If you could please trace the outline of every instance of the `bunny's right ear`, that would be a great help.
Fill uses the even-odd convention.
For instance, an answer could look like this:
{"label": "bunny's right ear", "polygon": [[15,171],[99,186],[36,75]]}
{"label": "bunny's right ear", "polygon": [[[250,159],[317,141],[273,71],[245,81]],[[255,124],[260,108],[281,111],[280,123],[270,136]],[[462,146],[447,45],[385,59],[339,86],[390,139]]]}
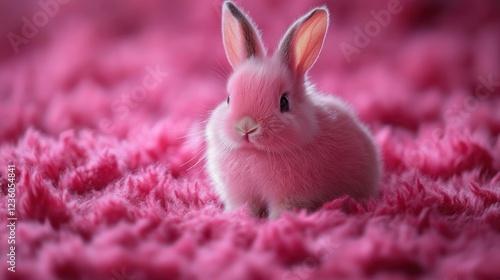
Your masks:
{"label": "bunny's right ear", "polygon": [[266,51],[262,43],[260,36],[251,19],[247,16],[235,5],[231,1],[227,1],[223,4],[222,19],[222,25],[223,41],[227,57],[233,68],[234,68],[240,63],[251,57],[262,57],[266,55]]}

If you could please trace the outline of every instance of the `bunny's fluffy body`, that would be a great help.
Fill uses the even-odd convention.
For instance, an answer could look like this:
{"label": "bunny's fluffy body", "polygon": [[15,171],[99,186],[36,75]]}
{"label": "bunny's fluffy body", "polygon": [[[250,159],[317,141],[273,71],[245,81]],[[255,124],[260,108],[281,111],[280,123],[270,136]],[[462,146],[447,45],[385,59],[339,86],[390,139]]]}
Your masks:
{"label": "bunny's fluffy body", "polygon": [[319,93],[306,80],[305,73],[314,62],[321,48],[328,23],[328,11],[324,8],[317,8],[298,20],[285,35],[276,54],[266,57],[266,51],[251,20],[231,2],[225,2],[223,10],[223,25],[224,43],[228,57],[234,69],[227,86],[229,97],[213,111],[206,128],[207,148],[207,170],[225,207],[229,212],[246,203],[255,215],[267,214],[272,218],[277,218],[282,211],[295,208],[316,209],[326,202],[343,195],[349,195],[357,199],[361,199],[376,195],[381,171],[378,150],[369,132],[360,122],[353,111],[343,102],[335,97]]}

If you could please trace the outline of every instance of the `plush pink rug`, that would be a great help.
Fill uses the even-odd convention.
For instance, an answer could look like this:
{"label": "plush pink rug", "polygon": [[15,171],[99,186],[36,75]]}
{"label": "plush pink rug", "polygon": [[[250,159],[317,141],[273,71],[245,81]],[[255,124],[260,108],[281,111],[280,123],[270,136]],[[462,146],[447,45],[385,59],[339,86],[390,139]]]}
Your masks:
{"label": "plush pink rug", "polygon": [[[326,4],[331,12],[331,24],[323,52],[310,74],[320,90],[339,95],[349,101],[375,134],[383,155],[386,171],[378,200],[358,203],[340,197],[314,213],[288,213],[273,221],[251,217],[244,208],[233,214],[224,214],[221,203],[207,181],[202,162],[204,121],[213,107],[225,99],[224,81],[231,70],[224,54],[220,32],[220,1],[118,1],[43,0],[39,1],[0,1],[0,181],[2,193],[0,211],[6,225],[13,223],[15,228],[2,225],[0,279],[411,279],[500,279],[500,6],[498,1],[415,1],[405,0],[349,1],[237,1],[255,19],[269,48],[274,49],[281,35],[291,22],[314,6]],[[15,183],[15,210],[9,215],[9,179]],[[11,174],[8,164],[16,165]]]}

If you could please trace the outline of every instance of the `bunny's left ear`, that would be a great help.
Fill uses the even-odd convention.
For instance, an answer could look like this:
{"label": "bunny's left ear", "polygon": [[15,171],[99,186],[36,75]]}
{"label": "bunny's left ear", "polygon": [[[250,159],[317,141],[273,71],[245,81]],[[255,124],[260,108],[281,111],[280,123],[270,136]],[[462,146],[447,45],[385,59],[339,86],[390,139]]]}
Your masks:
{"label": "bunny's left ear", "polygon": [[233,68],[250,57],[263,57],[266,55],[266,51],[262,43],[260,36],[251,19],[242,12],[236,5],[229,1],[227,1],[223,4],[222,21],[222,28],[224,47],[229,61]]}
{"label": "bunny's left ear", "polygon": [[291,26],[281,41],[278,49],[280,54],[291,70],[297,77],[304,75],[307,71],[316,61],[322,48],[329,22],[329,14],[326,6],[314,9],[298,20]]}

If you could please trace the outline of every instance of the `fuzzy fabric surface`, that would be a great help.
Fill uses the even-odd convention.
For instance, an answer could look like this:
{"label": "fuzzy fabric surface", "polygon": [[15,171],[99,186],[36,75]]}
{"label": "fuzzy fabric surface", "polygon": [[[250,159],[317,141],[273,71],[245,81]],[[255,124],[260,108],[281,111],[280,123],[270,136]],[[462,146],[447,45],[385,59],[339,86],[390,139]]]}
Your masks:
{"label": "fuzzy fabric surface", "polygon": [[345,196],[327,203],[317,212],[289,211],[274,221],[252,217],[244,207],[227,215],[203,168],[204,123],[214,106],[226,99],[225,82],[231,69],[225,56],[220,33],[221,1],[186,0],[86,1],[57,0],[25,1],[5,0],[0,2],[0,153],[1,212],[5,225],[0,227],[2,257],[0,279],[383,279],[500,279],[500,6],[498,0],[417,1],[403,0],[349,1],[237,1],[238,5],[250,14],[263,32],[263,40],[272,51],[283,32],[297,18],[315,6],[326,4],[331,12],[330,26],[322,53],[309,74],[319,90],[337,95],[349,102],[376,137],[386,167],[378,199],[356,202]]}

